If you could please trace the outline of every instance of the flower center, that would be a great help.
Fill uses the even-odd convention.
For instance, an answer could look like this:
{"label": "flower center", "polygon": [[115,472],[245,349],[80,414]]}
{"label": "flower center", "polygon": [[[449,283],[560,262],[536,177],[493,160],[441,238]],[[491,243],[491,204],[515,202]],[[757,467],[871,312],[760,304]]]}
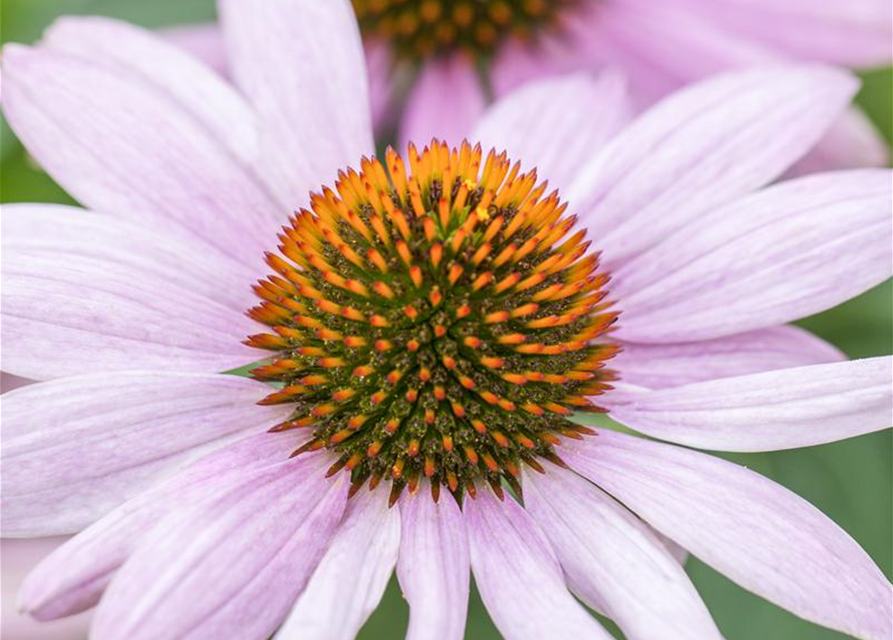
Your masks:
{"label": "flower center", "polygon": [[364,35],[388,39],[400,55],[411,59],[457,49],[463,49],[475,54],[489,54],[502,38],[510,35],[529,40],[539,28],[557,25],[561,10],[580,0],[352,0]]}
{"label": "flower center", "polygon": [[486,480],[498,493],[503,479],[516,486],[520,462],[540,470],[539,457],[558,461],[552,447],[563,437],[579,438],[592,431],[567,419],[573,411],[600,411],[589,398],[605,393],[615,376],[603,366],[618,347],[598,342],[619,316],[605,299],[608,275],[598,272],[598,255],[587,254],[584,230],[572,232],[576,216],[563,217],[566,207],[533,170],[524,173],[503,154],[491,150],[484,161],[480,147],[464,143],[458,150],[434,140],[420,155],[412,144],[408,148],[409,172],[401,157],[388,148],[385,164],[363,158],[360,171],[340,172],[334,189],[311,195],[311,209],[298,212],[279,236],[281,255],[267,254],[267,263],[277,272],[254,288],[263,301],[248,312],[251,317],[272,327],[273,332],[250,336],[248,345],[278,352],[271,362],[251,372],[259,379],[284,385],[261,403],[293,403],[293,415],[272,430],[312,429],[312,438],[294,453],[328,448],[340,456],[329,472],[350,470],[353,493],[368,479],[372,489],[385,477],[392,478],[392,501],[407,485],[413,490],[423,475],[430,479],[435,498],[443,484],[454,492],[474,492],[476,482]]}

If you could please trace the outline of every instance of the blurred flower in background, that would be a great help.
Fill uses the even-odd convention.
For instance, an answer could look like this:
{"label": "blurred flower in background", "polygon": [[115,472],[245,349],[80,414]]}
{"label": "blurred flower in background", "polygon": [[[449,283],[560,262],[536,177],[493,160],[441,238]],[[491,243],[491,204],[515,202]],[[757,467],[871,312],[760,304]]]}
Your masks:
{"label": "blurred flower in background", "polygon": [[[869,440],[861,439],[838,445],[834,445],[824,450],[832,452],[822,458],[821,454],[812,459],[804,457],[810,455],[808,451],[804,451],[802,456],[790,458],[777,457],[776,460],[800,460],[799,469],[803,469],[803,478],[809,478],[809,486],[804,488],[803,493],[809,495],[810,491],[815,491],[816,476],[810,476],[810,469],[815,469],[816,460],[820,461],[819,469],[823,471],[831,470],[818,479],[818,486],[827,486],[831,488],[829,495],[835,495],[834,489],[847,481],[844,475],[852,475],[864,478],[866,471],[881,465],[881,471],[873,476],[874,480],[869,482],[867,486],[859,488],[864,489],[877,486],[879,491],[884,492],[890,483],[885,481],[889,474],[889,445],[885,449],[882,443],[880,447],[876,445],[872,447],[871,443],[883,442],[889,442],[889,434],[879,434],[879,436],[871,436]],[[888,537],[885,537],[885,532],[889,531],[889,527],[886,523],[883,500],[879,503],[875,493],[868,491],[859,496],[852,497],[847,500],[847,506],[862,504],[867,506],[874,513],[881,512],[874,521],[860,516],[852,516],[851,520],[837,517],[840,521],[845,523],[846,528],[854,532],[859,531],[870,532],[865,534],[865,539],[871,541],[871,536],[877,536],[880,541],[880,545],[884,545]],[[510,141],[504,139],[511,136],[513,130],[531,131],[527,128],[530,123],[520,124],[518,120],[514,120],[510,117],[513,113],[511,109],[506,110],[503,104],[501,108],[495,109],[489,114],[489,127],[481,127],[475,133],[476,137],[486,138],[487,131],[497,130],[497,135],[493,136],[493,144],[504,146],[512,144],[523,144],[524,140],[517,137]],[[91,50],[94,46],[101,50],[103,46],[102,38],[98,38],[88,43],[79,43],[75,37],[77,29],[75,25],[62,23],[56,30],[54,35],[50,39],[63,49],[70,48],[68,52],[77,53]],[[395,605],[394,601],[386,599],[383,611],[380,615],[385,617],[384,621],[377,622],[373,620],[367,631],[373,637],[379,637],[375,631],[375,624],[382,624],[391,631],[386,632],[392,636],[400,632],[392,629],[400,627],[400,621],[392,621]],[[274,184],[273,189],[284,199],[301,196],[296,195],[305,186],[303,182],[293,186],[285,182],[289,177],[278,172],[274,168],[269,175],[280,180],[279,184]],[[848,459],[847,451],[860,450],[865,449],[865,447],[853,449],[861,441],[878,454],[875,458],[863,451],[862,455],[855,458],[849,453],[849,457],[855,466],[850,473],[844,474],[835,471],[843,461]],[[884,346],[888,338],[886,334],[873,343],[874,346],[850,347],[850,351],[867,355],[872,352],[879,353],[889,353],[889,349]],[[773,470],[771,466],[766,467],[765,462],[771,460],[770,456],[782,456],[786,454],[758,454],[758,456],[767,456],[762,458],[755,456],[744,457],[739,460],[748,463],[753,459],[757,467],[765,467],[760,470],[771,475]],[[215,32],[211,31],[204,34],[208,38],[203,45],[189,37],[188,47],[203,47],[204,56],[213,51]],[[747,624],[754,624],[754,621],[746,621],[735,626],[723,627],[724,634],[734,637],[745,637],[747,632],[742,630]],[[119,59],[126,62],[130,56],[139,57],[139,47],[134,48],[122,47],[116,51],[107,51],[108,54],[123,56]],[[470,617],[469,637],[484,637],[478,631],[479,627],[475,626],[475,619],[484,616],[480,610],[476,612],[473,606]],[[662,373],[651,366],[643,366],[640,371],[641,375],[652,376],[656,380],[655,384],[659,384]],[[738,608],[741,602],[750,602],[737,591],[727,598],[730,607]],[[527,99],[531,105],[539,105],[544,109],[536,115],[548,113],[545,107],[550,106],[548,100],[539,101],[535,100],[537,94],[527,94]],[[879,545],[875,543],[871,553],[879,558],[878,562],[886,569],[889,563],[882,549],[878,551]],[[788,622],[788,618],[782,618],[781,626],[769,623],[765,623],[769,629],[776,633],[784,634],[785,625],[793,624]],[[807,627],[801,622],[799,627],[795,623],[792,628],[801,630],[800,633],[804,633],[801,629],[807,629],[806,633],[822,634],[826,632],[818,631],[812,627]],[[244,130],[240,132],[235,122],[230,122],[234,130],[229,134],[235,136],[232,140],[235,144],[239,144],[238,135],[244,135]],[[165,57],[147,56],[155,65],[165,66]],[[598,89],[603,90],[618,86],[609,77]],[[157,246],[167,246],[168,249],[179,246],[175,240],[169,240],[158,243]],[[866,313],[855,313],[855,326],[862,326],[858,321],[863,317],[871,317]],[[843,335],[845,340],[848,333],[852,334],[851,326],[848,332],[846,326],[838,330],[838,335]],[[170,263],[175,264],[174,259],[185,254],[185,252],[172,251]],[[836,506],[832,503],[822,504],[823,508],[833,513]],[[564,95],[559,91],[552,93],[544,93],[540,95],[557,97]],[[828,631],[827,635],[805,636],[801,637],[839,637]],[[881,331],[888,331],[889,325],[880,320]],[[503,123],[510,126],[506,126],[507,131],[498,131],[498,125]],[[52,236],[53,225],[48,225],[46,237]],[[49,358],[37,366],[49,365],[53,361]],[[222,71],[230,67],[218,64],[218,71]],[[756,356],[752,363],[757,364],[762,356]],[[168,358],[170,354],[160,353],[159,357]],[[543,164],[549,164],[549,158],[542,158]],[[492,630],[486,629],[483,634],[493,634]],[[62,367],[71,367],[73,363],[64,363]],[[649,429],[649,424],[643,423],[641,428]],[[562,86],[560,82],[552,86],[557,89]],[[68,372],[78,373],[78,366]],[[205,336],[205,339],[213,340],[215,336]],[[636,362],[627,362],[627,366],[634,366]],[[855,536],[861,541],[863,539],[861,533]],[[176,156],[171,156],[170,161],[176,162]],[[162,263],[167,262],[167,258],[156,262]],[[204,85],[200,84],[191,88],[195,89]],[[173,38],[179,38],[180,34],[174,34]],[[177,65],[173,65],[168,69],[177,68]],[[101,23],[96,27],[101,31]],[[604,112],[599,112],[598,116],[603,116]],[[556,167],[560,171],[561,167],[559,163]],[[859,343],[853,342],[846,344],[854,345]],[[791,476],[789,474],[787,478],[790,483]],[[161,131],[163,127],[161,125],[157,131]],[[681,354],[673,354],[673,357],[677,357]],[[38,371],[31,372],[38,376]],[[865,335],[856,338],[864,339]],[[586,91],[581,95],[589,95]],[[131,252],[134,256],[139,252]],[[696,565],[695,574],[699,570]],[[222,127],[218,132],[225,131]],[[49,167],[53,162],[47,162]],[[311,184],[314,188],[319,185]],[[833,349],[825,353],[832,353]],[[797,456],[796,452],[790,455]],[[148,354],[151,359],[153,354]],[[201,48],[197,52],[202,53]],[[548,121],[545,117],[542,121]],[[749,353],[749,357],[755,355]],[[319,180],[325,179],[320,176]],[[816,502],[822,503],[821,499]],[[59,160],[64,162],[65,158]],[[345,160],[351,162],[356,160]],[[228,70],[223,73],[230,73]],[[551,177],[545,174],[544,177]],[[84,368],[81,364],[80,369]]]}
{"label": "blurred flower in background", "polygon": [[[893,5],[886,0],[852,0],[845,2],[818,2],[811,0],[516,0],[353,0],[367,47],[373,109],[378,124],[386,120],[390,110],[401,114],[399,140],[464,139],[489,101],[532,79],[579,70],[617,69],[626,77],[634,106],[639,110],[686,84],[728,69],[793,61],[813,61],[865,68],[888,65],[893,57]],[[857,108],[847,111],[808,157],[795,168],[796,172],[886,164],[888,149],[871,123]],[[179,42],[221,70],[227,67],[225,47],[213,25],[176,31],[172,35]]]}
{"label": "blurred flower in background", "polygon": [[[594,71],[609,68],[624,72],[635,107],[642,108],[685,84],[727,69],[789,61],[819,61],[858,67],[887,65],[893,57],[890,44],[893,33],[893,13],[887,0],[858,0],[832,3],[801,0],[497,0],[485,3],[447,0],[353,0],[361,12],[361,25],[371,44],[391,50],[395,66],[421,63],[418,76],[409,92],[400,129],[401,139],[425,139],[433,135],[458,139],[466,134],[490,95],[498,97],[532,78],[582,69]],[[798,170],[885,164],[887,156],[885,145],[863,114],[851,109]],[[445,25],[452,25],[457,35],[451,39],[438,36]]]}

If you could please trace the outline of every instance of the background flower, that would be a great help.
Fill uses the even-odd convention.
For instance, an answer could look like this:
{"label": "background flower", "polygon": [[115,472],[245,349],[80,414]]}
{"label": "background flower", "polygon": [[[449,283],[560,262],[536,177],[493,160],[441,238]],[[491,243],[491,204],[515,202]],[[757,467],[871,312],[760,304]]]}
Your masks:
{"label": "background flower", "polygon": [[[596,70],[615,67],[626,75],[634,105],[640,109],[679,87],[721,71],[752,65],[784,61],[821,61],[839,65],[869,68],[889,64],[893,55],[890,44],[893,33],[890,6],[885,0],[852,0],[843,4],[796,0],[567,0],[555,13],[556,28],[529,43],[511,37],[498,41],[482,83],[474,66],[461,56],[444,56],[425,63],[410,92],[399,131],[403,139],[415,139],[466,131],[476,112],[466,105],[482,104],[488,92],[500,96],[530,79],[581,69]],[[885,162],[885,149],[860,112],[853,110],[843,115],[811,154],[792,169],[796,172],[827,168],[874,165]],[[444,111],[457,113],[452,120],[439,120],[431,114]],[[451,85],[461,89],[443,90]]]}
{"label": "background flower", "polygon": [[[890,482],[889,460],[890,434],[886,433],[804,451],[743,457],[739,459],[782,481],[818,505],[852,532],[889,575],[890,561],[887,542],[889,538],[889,495],[868,495],[866,489],[889,490]],[[785,615],[723,581],[714,579],[702,565],[693,562],[691,571],[712,605],[730,637],[759,637],[760,633],[795,637],[798,629],[804,638],[834,638],[835,634],[814,628],[799,621],[790,621]],[[890,308],[889,287],[873,295],[881,314],[874,316],[866,311],[872,307],[871,296],[813,322],[812,326],[844,348],[852,356],[889,353],[889,315],[884,316],[883,311]],[[4,197],[17,200],[50,200],[60,197],[57,191],[33,189],[23,194],[30,180],[46,185],[45,178],[16,157],[14,145],[10,156],[17,159],[3,166],[6,187]],[[370,622],[365,632],[370,638],[393,635],[392,629],[403,629],[404,620],[387,608],[387,601]],[[472,607],[469,623],[469,638],[493,637],[479,608]],[[854,336],[853,327],[864,328],[873,316],[877,318],[878,329],[876,333],[866,330]],[[390,604],[399,610],[399,593],[392,588],[389,592]],[[120,14],[125,3],[104,3]],[[723,596],[730,592],[732,596],[724,601]],[[9,12],[5,16],[8,26]]]}
{"label": "background flower", "polygon": [[[373,107],[378,125],[398,125],[399,141],[465,137],[491,97],[500,97],[529,80],[580,70],[599,72],[610,67],[626,75],[634,107],[639,110],[684,85],[730,69],[783,62],[816,61],[859,68],[876,68],[890,63],[893,16],[886,0],[852,0],[846,3],[816,3],[809,0],[640,0],[489,0],[485,2],[466,0],[353,0],[366,43]],[[812,152],[790,169],[792,173],[885,164],[887,148],[862,112],[855,108],[843,113]],[[170,36],[228,74],[225,48],[213,24],[194,29],[176,29]]]}

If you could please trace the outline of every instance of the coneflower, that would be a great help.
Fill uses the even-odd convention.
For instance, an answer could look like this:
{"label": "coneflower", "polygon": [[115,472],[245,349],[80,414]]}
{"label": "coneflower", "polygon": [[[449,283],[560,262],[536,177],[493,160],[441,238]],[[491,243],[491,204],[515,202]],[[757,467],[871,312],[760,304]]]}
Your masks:
{"label": "coneflower", "polygon": [[[854,540],[801,497],[742,467],[671,443],[728,451],[758,451],[828,442],[890,426],[890,357],[845,362],[833,347],[785,323],[839,303],[890,277],[891,175],[887,169],[845,172],[774,183],[839,116],[858,86],[849,74],[822,67],[776,68],[724,76],[669,98],[609,140],[623,97],[582,76],[550,81],[501,100],[478,124],[475,138],[526,151],[521,159],[471,143],[439,141],[374,158],[361,42],[352,13],[344,2],[235,0],[226,6],[244,18],[226,22],[241,93],[161,38],[112,21],[68,21],[35,49],[9,45],[3,51],[3,112],[36,161],[91,210],[35,204],[3,207],[3,367],[41,381],[3,396],[3,535],[22,537],[81,532],[38,567],[23,587],[20,604],[37,619],[59,618],[97,605],[92,640],[353,638],[375,608],[394,570],[410,607],[409,639],[463,637],[471,574],[495,623],[508,640],[609,637],[575,597],[613,618],[629,639],[720,640],[720,632],[670,546],[679,545],[749,589],[814,622],[867,639],[886,640],[891,632],[891,584]],[[597,410],[659,441],[579,424]],[[550,178],[572,195],[567,206],[545,184]]]}
{"label": "coneflower", "polygon": [[352,494],[367,480],[373,489],[385,478],[392,479],[391,504],[406,486],[414,493],[422,476],[428,478],[436,498],[442,485],[474,493],[477,484],[485,481],[501,496],[503,480],[518,489],[521,463],[542,471],[538,457],[559,461],[554,449],[562,437],[578,438],[593,431],[568,419],[574,411],[600,410],[591,399],[607,390],[615,375],[604,364],[620,347],[602,339],[619,315],[606,298],[608,275],[599,272],[597,255],[586,255],[585,230],[577,230],[555,191],[546,195],[547,185],[502,154],[463,144],[456,150],[434,140],[420,154],[410,145],[408,167],[397,153],[389,149],[384,162],[363,159],[360,172],[339,173],[335,191],[327,189],[311,198],[311,210],[299,212],[280,236],[282,257],[268,253],[267,262],[277,273],[254,288],[264,301],[250,312],[251,317],[272,327],[274,332],[254,335],[246,343],[278,353],[273,361],[252,371],[257,378],[283,384],[261,404],[292,403],[295,412],[276,431],[310,427],[314,435],[295,454],[327,447],[339,456],[329,473],[345,468],[352,472]]}

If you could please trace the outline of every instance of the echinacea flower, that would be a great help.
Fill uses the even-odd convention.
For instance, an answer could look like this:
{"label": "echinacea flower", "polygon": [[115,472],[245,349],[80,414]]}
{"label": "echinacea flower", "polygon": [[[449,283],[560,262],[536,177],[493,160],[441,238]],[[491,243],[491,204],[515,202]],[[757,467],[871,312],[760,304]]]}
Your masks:
{"label": "echinacea flower", "polygon": [[[399,126],[401,141],[440,138],[458,140],[468,136],[492,96],[501,97],[529,80],[579,71],[618,70],[627,78],[633,103],[639,111],[679,88],[723,71],[795,61],[828,63],[863,68],[889,65],[893,60],[893,10],[888,0],[850,0],[843,2],[799,0],[352,0],[366,44],[375,121],[384,120],[390,105],[404,110]],[[888,147],[863,113],[853,107],[842,114],[812,152],[792,170],[796,173],[881,165],[888,161]],[[175,39],[224,71],[228,65],[225,47],[213,25],[176,29]]]}
{"label": "echinacea flower", "polygon": [[[374,160],[361,37],[346,2],[226,0],[220,6],[240,93],[174,46],[134,27],[106,20],[66,20],[36,46],[4,49],[4,113],[35,159],[90,210],[35,204],[6,206],[3,219],[3,367],[43,381],[5,395],[3,430],[3,535],[24,537],[83,531],[36,569],[21,592],[21,605],[40,620],[65,616],[98,604],[90,636],[95,640],[352,638],[375,607],[394,568],[411,609],[408,638],[462,638],[471,572],[494,622],[508,639],[609,637],[572,594],[616,620],[628,638],[721,638],[718,629],[669,546],[677,543],[743,586],[809,620],[871,640],[889,637],[891,585],[855,540],[802,498],[745,468],[673,443],[726,451],[784,450],[890,427],[890,357],[845,362],[834,348],[785,322],[831,307],[890,277],[890,171],[864,170],[817,175],[768,186],[812,146],[850,101],[857,84],[848,74],[825,67],[770,68],[723,76],[674,95],[621,130],[626,108],[616,80],[573,76],[526,87],[496,104],[478,123],[473,137],[513,154],[437,142]],[[660,442],[570,420],[600,410]],[[224,373],[259,361],[253,379]],[[547,175],[570,196],[562,197],[544,187]]]}

